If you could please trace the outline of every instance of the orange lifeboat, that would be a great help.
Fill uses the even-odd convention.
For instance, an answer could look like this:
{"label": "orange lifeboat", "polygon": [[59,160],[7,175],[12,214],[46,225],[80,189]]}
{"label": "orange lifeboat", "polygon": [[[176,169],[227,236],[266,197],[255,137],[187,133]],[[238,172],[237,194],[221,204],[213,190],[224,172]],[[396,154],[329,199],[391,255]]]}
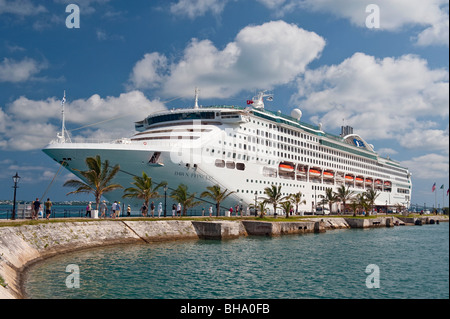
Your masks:
{"label": "orange lifeboat", "polygon": [[356,183],[363,183],[364,179],[360,177],[356,177]]}
{"label": "orange lifeboat", "polygon": [[320,176],[320,171],[315,169],[310,169],[309,173],[310,173],[311,176]]}
{"label": "orange lifeboat", "polygon": [[385,181],[384,184],[386,187],[391,187],[391,182],[387,181]]}
{"label": "orange lifeboat", "polygon": [[371,180],[373,179],[367,178],[366,178],[365,182],[367,183],[365,184],[371,185],[373,181]]}
{"label": "orange lifeboat", "polygon": [[279,166],[280,170],[282,170],[288,172],[292,172],[294,170],[294,166],[291,164],[284,163],[280,163]]}
{"label": "orange lifeboat", "polygon": [[334,176],[334,174],[332,172],[326,171],[323,173],[323,177],[326,178],[333,178]]}
{"label": "orange lifeboat", "polygon": [[351,175],[345,175],[345,180],[348,181],[353,181],[354,177]]}

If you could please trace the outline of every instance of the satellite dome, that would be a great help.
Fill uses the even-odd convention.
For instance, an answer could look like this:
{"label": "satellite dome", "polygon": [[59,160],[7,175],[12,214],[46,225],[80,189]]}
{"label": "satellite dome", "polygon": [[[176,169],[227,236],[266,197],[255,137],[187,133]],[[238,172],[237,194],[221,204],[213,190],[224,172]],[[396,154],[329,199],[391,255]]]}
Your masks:
{"label": "satellite dome", "polygon": [[296,118],[294,119],[300,120],[302,116],[302,114],[301,110],[297,109],[293,109],[291,113],[291,117]]}

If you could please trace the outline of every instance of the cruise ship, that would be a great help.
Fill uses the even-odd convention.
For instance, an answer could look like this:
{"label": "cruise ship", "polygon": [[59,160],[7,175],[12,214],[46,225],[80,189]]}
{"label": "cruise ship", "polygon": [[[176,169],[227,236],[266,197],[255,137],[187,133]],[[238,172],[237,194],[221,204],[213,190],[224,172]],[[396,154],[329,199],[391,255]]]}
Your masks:
{"label": "cruise ship", "polygon": [[[281,191],[285,195],[301,192],[305,202],[298,207],[300,212],[315,212],[324,197],[327,187],[336,191],[342,184],[357,194],[372,188],[379,193],[375,205],[380,209],[387,209],[399,205],[409,208],[412,190],[411,173],[395,160],[382,157],[375,152],[373,146],[347,126],[342,126],[340,136],[324,132],[321,125],[311,125],[301,121],[302,111],[295,108],[289,116],[265,109],[263,101],[272,99],[272,95],[261,92],[247,102],[246,106],[230,106],[224,105],[198,106],[198,91],[196,90],[194,107],[167,110],[152,114],[135,124],[135,134],[130,137],[102,143],[76,143],[67,138],[63,128],[56,139],[43,149],[45,153],[81,179],[83,177],[74,169],[85,170],[85,157],[100,155],[102,160],[108,159],[111,165],[120,164],[120,170],[114,181],[127,188],[131,186],[133,176],[141,176],[144,171],[157,183],[164,181],[168,183],[167,195],[180,184],[186,184],[190,193],[200,194],[209,186],[216,185],[234,192],[221,206],[222,211],[240,204],[245,208],[264,197],[264,189],[272,185],[282,186]],[[121,201],[123,190],[118,190],[105,195],[109,201]],[[137,210],[143,203],[139,200],[126,200]],[[337,202],[333,207],[333,212],[343,209]],[[214,203],[206,202],[200,206],[214,207]],[[173,201],[167,196],[167,207],[171,207]],[[165,198],[153,199],[159,202]]]}

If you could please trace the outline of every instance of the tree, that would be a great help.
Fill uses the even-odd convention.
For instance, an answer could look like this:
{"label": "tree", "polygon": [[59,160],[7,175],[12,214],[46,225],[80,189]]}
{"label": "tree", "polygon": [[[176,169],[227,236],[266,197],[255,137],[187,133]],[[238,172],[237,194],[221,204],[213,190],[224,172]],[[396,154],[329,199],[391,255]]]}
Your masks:
{"label": "tree", "polygon": [[337,199],[343,203],[343,210],[345,213],[346,206],[346,202],[347,202],[353,197],[354,193],[354,192],[349,190],[349,187],[346,188],[344,185],[341,185],[337,190],[336,195]]}
{"label": "tree", "polygon": [[372,213],[373,209],[374,203],[376,199],[379,195],[379,193],[375,190],[371,188],[367,190],[366,189],[365,196],[366,200],[369,206],[370,206],[370,210],[369,215]]}
{"label": "tree", "polygon": [[289,218],[289,215],[291,210],[293,206],[293,204],[291,200],[288,200],[281,202],[281,207],[285,213],[286,214],[286,218]]}
{"label": "tree", "polygon": [[286,199],[283,195],[282,197],[281,188],[281,186],[271,185],[271,187],[266,187],[264,190],[266,197],[262,199],[268,204],[272,204],[274,211],[274,215],[276,214],[276,210],[280,202]]}
{"label": "tree", "polygon": [[253,204],[251,204],[248,206],[255,209],[256,210],[254,211],[259,210],[260,214],[260,216],[258,217],[262,218],[264,217],[266,209],[266,203],[263,199],[263,201],[257,202],[256,206]]}
{"label": "tree", "polygon": [[218,184],[211,186],[207,187],[207,191],[202,192],[200,196],[200,197],[204,198],[205,197],[212,199],[216,204],[216,214],[217,218],[219,216],[220,208],[220,203],[224,201],[227,197],[234,193],[234,191],[229,191],[226,188],[223,192]]}
{"label": "tree", "polygon": [[136,198],[144,200],[146,207],[150,206],[149,205],[149,200],[152,198],[156,198],[161,197],[157,190],[162,187],[166,186],[168,182],[162,182],[157,185],[153,185],[152,178],[148,176],[145,172],[142,172],[142,177],[138,176],[133,177],[134,182],[132,184],[136,187],[130,187],[124,190],[123,198]]}
{"label": "tree", "polygon": [[303,194],[300,192],[297,193],[288,195],[290,196],[289,197],[294,204],[295,204],[296,210],[296,214],[298,214],[298,205],[301,204],[306,204],[306,200],[302,200]]}
{"label": "tree", "polygon": [[325,198],[322,200],[323,204],[327,204],[329,205],[329,209],[331,215],[332,213],[332,205],[336,202],[338,201],[337,194],[333,192],[332,188],[326,188]]}
{"label": "tree", "polygon": [[353,216],[357,216],[356,215],[358,209],[367,210],[368,205],[365,197],[365,193],[360,193],[362,194],[357,194],[353,199],[351,205],[353,212]]}
{"label": "tree", "polygon": [[200,201],[196,201],[195,199],[196,193],[190,194],[189,194],[187,189],[187,185],[183,184],[180,184],[176,189],[172,191],[170,197],[181,204],[183,208],[183,216],[186,216],[187,210],[189,208],[195,207],[201,203]]}
{"label": "tree", "polygon": [[99,155],[92,157],[86,157],[85,162],[89,170],[83,171],[74,168],[86,181],[84,182],[74,179],[68,180],[62,186],[78,188],[74,191],[67,193],[67,195],[81,193],[93,194],[95,197],[97,210],[98,210],[101,197],[104,194],[123,187],[119,184],[111,184],[112,180],[118,172],[120,168],[118,164],[111,168],[108,160],[106,160],[102,163]]}

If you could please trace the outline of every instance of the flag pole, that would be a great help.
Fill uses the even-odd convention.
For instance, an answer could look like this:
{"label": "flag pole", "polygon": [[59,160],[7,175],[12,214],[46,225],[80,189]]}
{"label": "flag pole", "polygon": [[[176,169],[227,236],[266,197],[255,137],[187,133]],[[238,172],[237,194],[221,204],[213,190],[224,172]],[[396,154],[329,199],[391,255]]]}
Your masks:
{"label": "flag pole", "polygon": [[64,94],[63,98],[61,102],[62,106],[62,130],[61,135],[64,142],[65,139],[65,121],[64,106],[66,98],[65,91],[64,89]]}

